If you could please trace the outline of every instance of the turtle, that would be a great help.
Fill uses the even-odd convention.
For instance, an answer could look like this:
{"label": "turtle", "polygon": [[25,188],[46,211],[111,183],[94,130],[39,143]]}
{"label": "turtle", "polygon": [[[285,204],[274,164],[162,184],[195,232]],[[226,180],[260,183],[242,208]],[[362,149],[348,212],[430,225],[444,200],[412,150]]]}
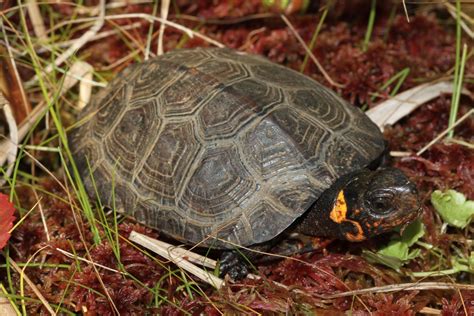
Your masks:
{"label": "turtle", "polygon": [[[360,109],[346,102],[333,91],[302,74],[272,62],[262,56],[240,52],[227,48],[195,48],[176,50],[124,68],[79,114],[79,123],[69,134],[69,143],[74,159],[87,191],[94,197],[97,192],[103,205],[108,205],[180,242],[210,248],[230,250],[237,246],[256,247],[269,244],[288,231],[314,236],[324,236],[357,242],[406,225],[419,215],[420,205],[416,187],[400,170],[379,165],[386,150],[386,143],[380,130]],[[238,275],[243,269],[235,259],[234,252],[226,251],[221,267]]]}

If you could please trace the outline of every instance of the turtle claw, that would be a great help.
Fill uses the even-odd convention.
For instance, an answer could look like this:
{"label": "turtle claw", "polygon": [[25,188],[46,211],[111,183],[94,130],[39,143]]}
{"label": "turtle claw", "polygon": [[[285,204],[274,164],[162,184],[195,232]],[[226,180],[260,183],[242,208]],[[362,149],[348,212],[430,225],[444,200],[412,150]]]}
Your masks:
{"label": "turtle claw", "polygon": [[227,274],[232,280],[236,281],[240,280],[246,277],[249,273],[249,267],[245,259],[236,251],[226,251],[222,253],[220,260],[220,276],[223,277]]}

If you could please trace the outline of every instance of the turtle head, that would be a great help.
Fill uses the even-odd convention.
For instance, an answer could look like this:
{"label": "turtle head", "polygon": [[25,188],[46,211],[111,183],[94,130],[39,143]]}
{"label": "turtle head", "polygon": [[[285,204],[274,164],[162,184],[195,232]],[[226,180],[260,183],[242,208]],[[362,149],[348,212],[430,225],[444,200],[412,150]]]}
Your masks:
{"label": "turtle head", "polygon": [[416,187],[400,170],[393,168],[383,168],[374,171],[366,170],[353,174],[338,190],[329,214],[331,221],[339,224],[339,238],[355,241],[361,241],[373,236],[398,228],[403,228],[412,221],[419,216],[421,208]]}

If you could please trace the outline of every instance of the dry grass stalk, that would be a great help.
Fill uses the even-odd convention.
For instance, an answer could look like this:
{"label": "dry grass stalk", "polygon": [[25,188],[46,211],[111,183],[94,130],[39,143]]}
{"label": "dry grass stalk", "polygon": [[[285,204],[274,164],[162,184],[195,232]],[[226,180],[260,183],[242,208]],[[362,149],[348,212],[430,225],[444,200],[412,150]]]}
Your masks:
{"label": "dry grass stalk", "polygon": [[[162,55],[164,51],[163,50],[163,38],[166,25],[162,22],[160,25],[158,41],[157,53],[158,55]],[[168,16],[170,4],[170,0],[162,0],[161,5],[161,10],[160,15],[163,20],[166,21]]]}
{"label": "dry grass stalk", "polygon": [[[189,261],[187,261],[188,258],[193,257],[193,261],[196,257],[195,254],[191,256],[191,252],[184,251],[184,255],[173,246],[162,242],[158,244],[155,239],[146,236],[136,232],[132,231],[129,237],[130,240],[156,253],[177,265],[179,267],[183,269],[219,290],[224,284],[225,281],[198,267]],[[204,261],[210,263],[209,258]]]}
{"label": "dry grass stalk", "polygon": [[355,295],[359,295],[373,293],[385,293],[403,291],[409,291],[432,290],[463,290],[474,291],[474,285],[464,284],[458,284],[438,282],[420,282],[414,283],[393,284],[385,286],[381,286],[350,291],[348,291],[331,295],[325,295],[324,297],[328,299],[338,298],[343,297]]}
{"label": "dry grass stalk", "polygon": [[[474,32],[467,24],[464,20],[466,20],[468,23],[473,24],[474,19],[463,12],[461,12],[460,17],[460,23],[461,27],[470,38],[473,39],[474,37]],[[455,20],[457,20],[457,16],[456,7],[450,3],[446,2],[444,3],[443,3],[447,10],[454,19]]]}
{"label": "dry grass stalk", "polygon": [[[9,132],[9,139],[4,140],[0,144],[0,167],[8,160],[8,167],[5,176],[6,177],[10,176],[12,173],[18,150],[19,137],[18,128],[9,103],[6,99],[0,91],[0,107],[3,111],[8,124]],[[4,180],[0,181],[0,182],[4,182]]]}
{"label": "dry grass stalk", "polygon": [[[104,23],[105,11],[105,0],[100,0],[100,6],[101,8],[99,16],[95,20],[94,25],[79,38],[63,53],[55,59],[54,63],[47,66],[43,71],[43,73],[49,73],[56,67],[64,63],[68,59],[72,56],[81,48],[88,43],[90,39],[94,37],[102,27]],[[37,82],[38,78],[36,75],[34,78],[27,83],[27,86],[31,86]]]}
{"label": "dry grass stalk", "polygon": [[416,153],[416,155],[420,155],[423,153],[433,145],[440,140],[447,134],[457,126],[467,119],[470,115],[474,114],[474,109],[472,109],[464,115],[455,122],[452,126],[447,128],[429,143]]}
{"label": "dry grass stalk", "polygon": [[106,266],[96,263],[92,261],[76,255],[64,250],[59,248],[55,248],[55,250],[59,252],[69,258],[76,260],[82,261],[88,264],[90,264],[94,266],[102,268],[102,269],[110,271],[116,273],[124,274],[124,273],[115,269],[110,268]]}
{"label": "dry grass stalk", "polygon": [[[52,308],[47,300],[46,300],[37,287],[29,278],[26,274],[24,270],[28,265],[27,265],[22,269],[18,266],[14,260],[9,257],[8,258],[9,264],[11,265],[16,272],[20,274],[22,279],[27,283],[35,294],[45,307],[51,315],[56,315],[56,313]],[[37,250],[41,252],[42,249]]]}
{"label": "dry grass stalk", "polygon": [[[7,104],[3,108],[9,125],[10,135],[10,139],[5,139],[0,142],[0,165],[3,165],[8,158],[10,166],[7,175],[9,175],[18,150],[18,145],[24,138],[30,129],[44,113],[47,110],[46,103],[43,102],[39,104],[31,111],[26,119],[17,127],[9,106],[8,107],[8,102],[0,93],[0,106]],[[91,94],[92,76],[93,67],[84,62],[76,62],[71,68],[70,72],[67,75],[61,88],[60,95],[62,95],[70,89],[80,80],[80,97],[78,103],[79,108],[84,106],[88,103]]]}
{"label": "dry grass stalk", "polygon": [[339,87],[343,87],[344,86],[334,81],[325,70],[301,37],[296,30],[289,20],[287,19],[285,15],[282,14],[281,17],[282,19],[292,32],[295,36],[298,41],[302,46],[311,59],[315,64],[324,77],[331,85]]}
{"label": "dry grass stalk", "polygon": [[74,86],[78,81],[80,84],[79,89],[79,93],[78,108],[80,109],[84,108],[89,101],[91,96],[92,84],[97,85],[97,83],[93,82],[93,67],[89,64],[85,62],[80,61],[76,61],[72,66],[64,79],[64,83],[61,88],[61,94],[63,94]]}
{"label": "dry grass stalk", "polygon": [[[88,43],[95,41],[113,36],[119,34],[124,30],[131,30],[136,29],[142,26],[144,24],[141,22],[135,22],[128,25],[124,25],[120,26],[120,29],[114,29],[101,32],[90,38]],[[71,40],[67,40],[62,42],[52,43],[49,45],[44,45],[36,50],[38,54],[45,53],[51,51],[53,46],[57,48],[66,48],[74,44],[78,39],[73,39]],[[18,54],[21,55],[21,53]]]}
{"label": "dry grass stalk", "polygon": [[48,38],[46,34],[46,29],[42,18],[41,15],[38,4],[36,0],[27,0],[26,5],[27,3],[27,8],[32,24],[34,32],[37,38],[38,38],[43,41],[47,41],[49,39]]}

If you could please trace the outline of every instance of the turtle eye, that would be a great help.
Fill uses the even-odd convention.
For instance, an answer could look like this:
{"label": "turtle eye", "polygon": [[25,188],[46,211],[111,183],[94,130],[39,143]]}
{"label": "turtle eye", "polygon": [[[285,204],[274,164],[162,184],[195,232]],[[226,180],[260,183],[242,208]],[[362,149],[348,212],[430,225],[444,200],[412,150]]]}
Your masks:
{"label": "turtle eye", "polygon": [[393,193],[385,191],[379,192],[381,191],[377,192],[374,192],[374,193],[370,195],[368,200],[371,210],[378,214],[385,214],[391,211],[393,207],[393,197],[394,197]]}

